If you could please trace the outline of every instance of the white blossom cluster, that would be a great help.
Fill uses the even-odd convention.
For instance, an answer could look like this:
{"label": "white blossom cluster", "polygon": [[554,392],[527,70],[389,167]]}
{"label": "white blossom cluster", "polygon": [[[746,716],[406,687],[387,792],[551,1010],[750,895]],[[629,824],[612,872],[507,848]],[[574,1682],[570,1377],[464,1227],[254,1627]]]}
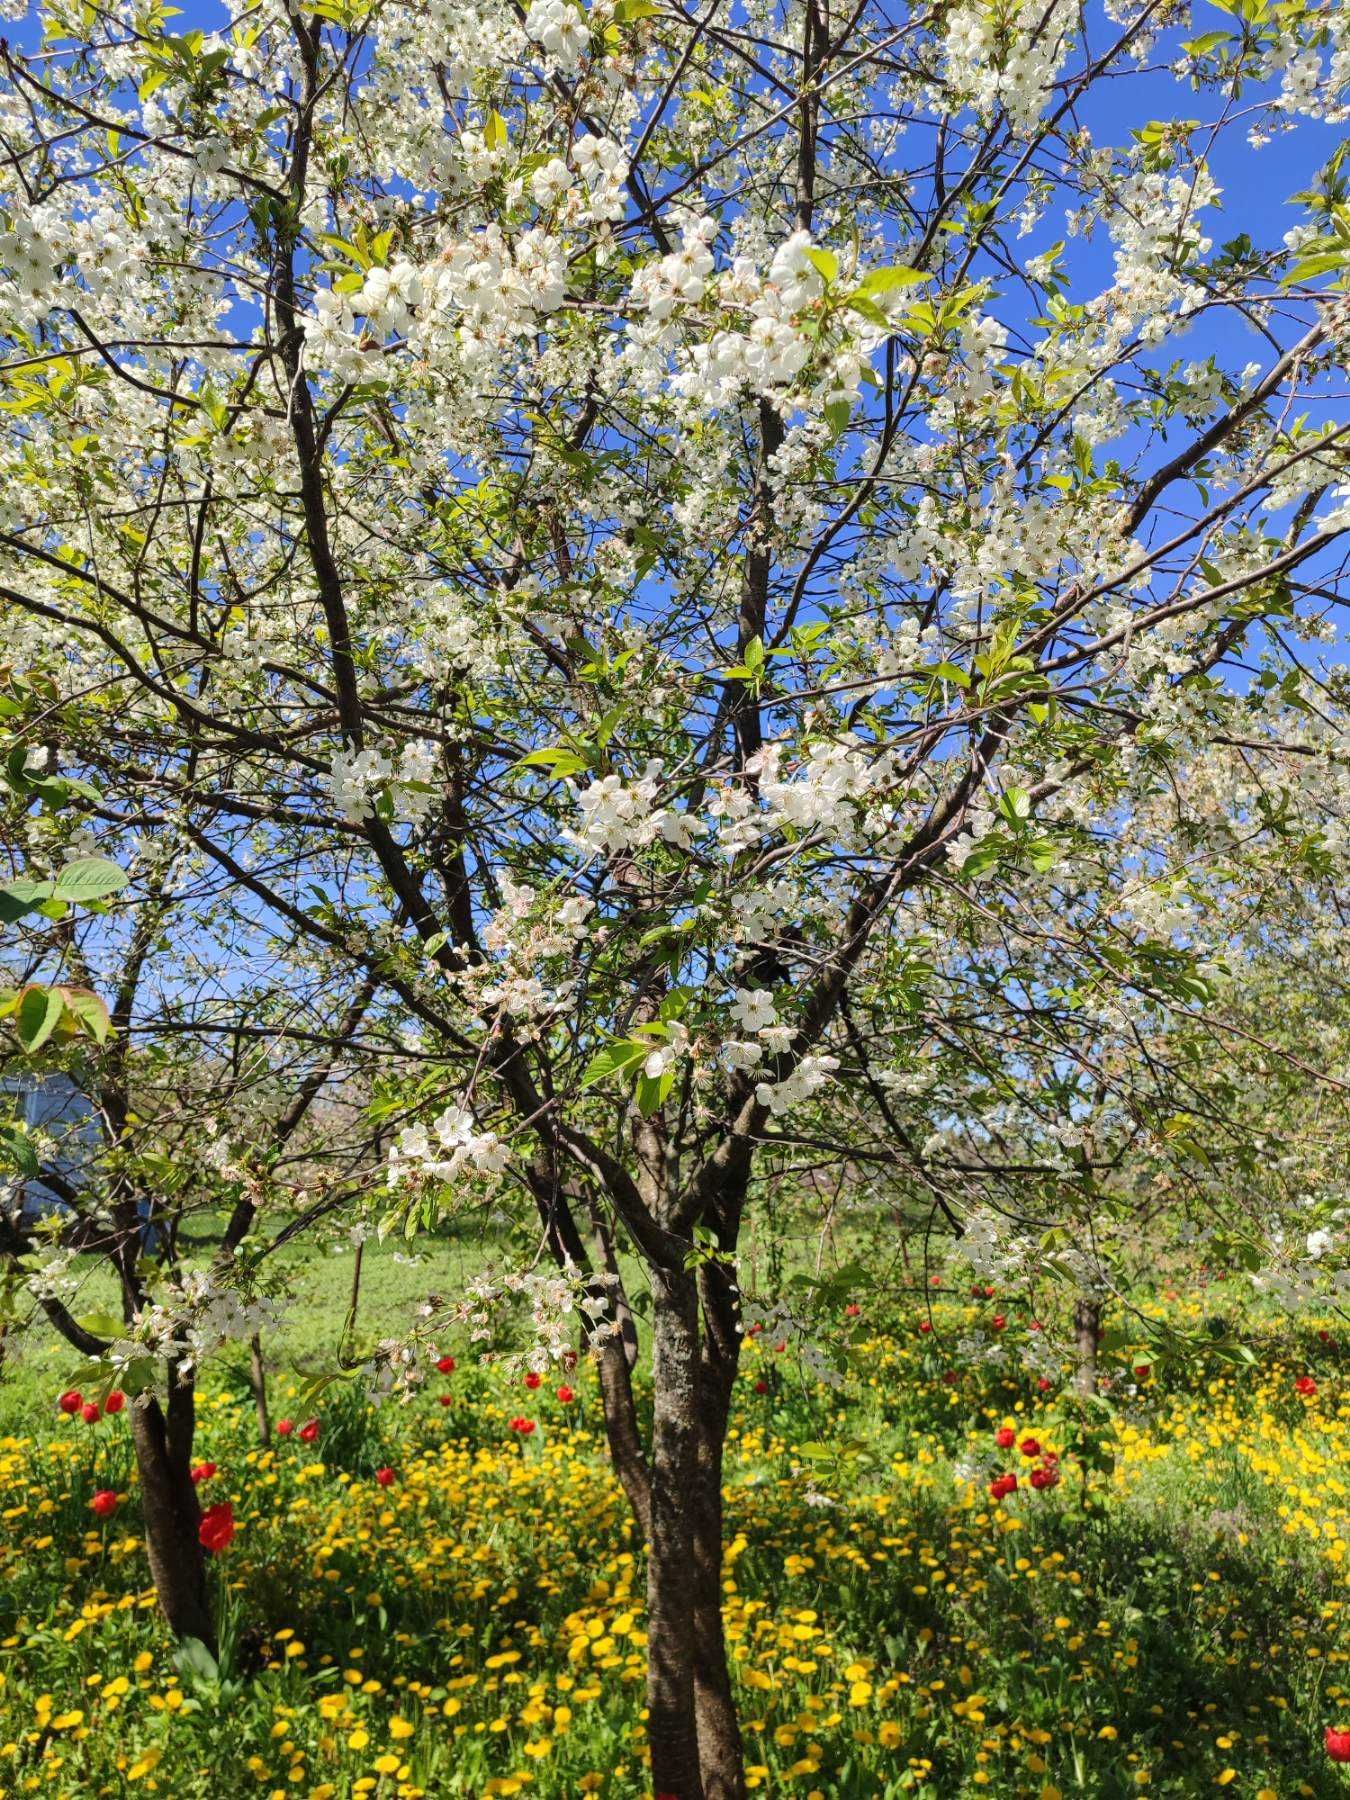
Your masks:
{"label": "white blossom cluster", "polygon": [[[640,268],[632,281],[627,341],[616,365],[622,378],[634,378],[649,395],[667,393],[686,404],[689,415],[729,407],[747,395],[818,409],[833,402],[856,400],[867,356],[883,334],[876,326],[855,318],[823,340],[808,329],[809,317],[825,294],[825,280],[814,259],[811,234],[799,229],[767,254],[767,264],[748,254],[739,255],[719,275],[712,249],[718,231],[714,220],[698,216],[685,223],[679,248]],[[811,364],[809,382],[800,380]]]}
{"label": "white blossom cluster", "polygon": [[[363,380],[371,371],[371,351],[392,337],[406,338],[409,352],[427,367],[452,366],[465,357],[519,342],[562,305],[566,288],[565,246],[542,230],[530,229],[511,239],[495,221],[475,236],[448,244],[435,260],[417,267],[406,261],[370,271],[359,289],[347,293],[333,287],[319,287],[305,325],[307,352],[312,362],[344,381]],[[609,217],[613,209],[614,159],[605,159],[602,147],[589,164],[594,173],[593,200]]]}
{"label": "white blossom cluster", "polygon": [[1069,50],[1078,10],[1066,0],[1055,0],[1047,7],[1030,0],[1014,0],[1011,5],[996,8],[985,0],[964,0],[947,12],[943,49],[943,75],[950,91],[971,104],[986,119],[1001,109],[1019,130],[1029,132],[1051,100],[1054,81]]}
{"label": "white blossom cluster", "polygon": [[554,64],[566,75],[575,72],[589,43],[589,32],[583,10],[569,0],[534,0],[525,20],[525,29],[530,38],[545,50]]}
{"label": "white blossom cluster", "polygon": [[688,851],[705,828],[701,821],[687,812],[656,803],[664,770],[659,760],[650,759],[637,781],[627,782],[619,775],[611,774],[596,778],[577,793],[576,804],[582,820],[579,827],[566,833],[567,840],[591,855],[610,855],[648,845],[658,840]]}
{"label": "white blossom cluster", "polygon": [[395,1188],[412,1175],[440,1181],[451,1181],[464,1172],[493,1181],[502,1175],[509,1162],[509,1148],[494,1131],[480,1129],[468,1107],[453,1105],[442,1111],[428,1127],[417,1123],[402,1130],[390,1152],[388,1174],[390,1188]]}
{"label": "white blossom cluster", "polygon": [[341,815],[350,823],[359,823],[375,814],[375,799],[384,792],[389,795],[399,818],[414,822],[422,821],[436,804],[437,753],[434,745],[418,739],[404,745],[397,760],[379,749],[341,750],[334,755],[329,781],[330,794]]}
{"label": "white blossom cluster", "polygon": [[775,1117],[783,1116],[819,1092],[829,1084],[839,1066],[838,1058],[827,1054],[808,1053],[801,1056],[786,1076],[776,1082],[760,1082],[756,1088],[756,1100]]}
{"label": "white blossom cluster", "polygon": [[108,1356],[116,1369],[147,1353],[176,1361],[184,1379],[226,1343],[246,1341],[258,1332],[275,1330],[285,1317],[278,1301],[264,1296],[248,1297],[207,1269],[186,1270],[165,1285],[159,1298],[133,1316],[129,1338],[113,1343]]}

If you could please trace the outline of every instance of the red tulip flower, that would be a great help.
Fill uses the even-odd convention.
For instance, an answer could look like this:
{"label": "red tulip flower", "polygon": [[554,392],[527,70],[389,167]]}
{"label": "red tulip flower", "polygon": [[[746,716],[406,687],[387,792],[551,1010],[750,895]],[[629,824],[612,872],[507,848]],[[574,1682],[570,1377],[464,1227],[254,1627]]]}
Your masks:
{"label": "red tulip flower", "polygon": [[299,1435],[302,1442],[306,1444],[311,1444],[317,1441],[320,1435],[321,1426],[318,1419],[312,1418],[305,1423],[300,1429]]}
{"label": "red tulip flower", "polygon": [[509,1430],[521,1436],[527,1436],[533,1433],[536,1428],[535,1421],[521,1416],[517,1416],[509,1422]]}
{"label": "red tulip flower", "polygon": [[1294,1384],[1296,1393],[1302,1398],[1311,1398],[1317,1394],[1317,1382],[1312,1378],[1306,1375],[1298,1378]]}
{"label": "red tulip flower", "polygon": [[439,1373],[446,1375],[455,1372],[456,1364],[454,1357],[449,1355],[443,1355],[438,1360],[436,1366]]}
{"label": "red tulip flower", "polygon": [[1029,1457],[1035,1457],[1040,1455],[1041,1447],[1038,1440],[1033,1437],[1027,1437],[1020,1446],[1022,1455]]}
{"label": "red tulip flower", "polygon": [[1151,1365],[1147,1364],[1135,1365],[1134,1372],[1138,1380],[1145,1380],[1151,1375]]}
{"label": "red tulip flower", "polygon": [[754,1382],[754,1391],[760,1395],[767,1394],[769,1390],[769,1386],[767,1380],[761,1377]]}
{"label": "red tulip flower", "polygon": [[446,1393],[439,1396],[439,1403],[444,1407],[448,1407],[454,1404],[454,1396]]}
{"label": "red tulip flower", "polygon": [[1007,1321],[1005,1315],[995,1315],[991,1321],[992,1329],[997,1332],[1001,1332],[1005,1329]]}
{"label": "red tulip flower", "polygon": [[856,1303],[849,1303],[845,1309],[845,1316],[849,1318],[855,1318],[861,1316],[861,1306]]}
{"label": "red tulip flower", "polygon": [[1318,1331],[1318,1339],[1324,1345],[1328,1345],[1332,1342],[1331,1334],[1327,1329],[1323,1328]]}
{"label": "red tulip flower", "polygon": [[1039,1491],[1050,1488],[1057,1484],[1060,1478],[1058,1470],[1050,1467],[1040,1467],[1031,1471],[1029,1478],[1031,1487]]}
{"label": "red tulip flower", "polygon": [[198,1485],[213,1478],[217,1471],[217,1465],[213,1462],[204,1462],[193,1467],[190,1473],[193,1484]]}
{"label": "red tulip flower", "polygon": [[541,1384],[542,1377],[538,1372],[532,1371],[528,1371],[524,1378],[524,1385],[528,1390],[533,1391],[538,1390]]}
{"label": "red tulip flower", "polygon": [[212,1553],[220,1553],[228,1547],[235,1533],[235,1525],[231,1502],[220,1502],[206,1509],[201,1518],[199,1526],[199,1540],[203,1548]]}
{"label": "red tulip flower", "polygon": [[279,1435],[285,1437],[290,1435],[294,1430],[294,1423],[290,1418],[285,1418],[277,1422],[276,1430]]}
{"label": "red tulip flower", "polygon": [[983,1297],[987,1299],[993,1299],[996,1289],[991,1285],[986,1285],[983,1290]]}
{"label": "red tulip flower", "polygon": [[566,1405],[574,1401],[575,1397],[575,1392],[569,1385],[563,1384],[556,1389],[556,1397],[561,1404]]}
{"label": "red tulip flower", "polygon": [[1340,1763],[1350,1763],[1350,1728],[1336,1727],[1326,1727],[1324,1742],[1327,1755],[1332,1761]]}
{"label": "red tulip flower", "polygon": [[1038,1378],[1037,1385],[1039,1391],[1043,1393],[1047,1392],[1051,1389],[1052,1385],[1051,1381],[1045,1376]]}
{"label": "red tulip flower", "polygon": [[84,1421],[89,1424],[97,1422],[101,1416],[101,1410],[97,1402],[90,1401],[84,1403],[81,1408],[81,1416]]}
{"label": "red tulip flower", "polygon": [[58,1402],[60,1411],[67,1416],[71,1416],[80,1411],[83,1401],[81,1393],[77,1390],[68,1390],[61,1395]]}
{"label": "red tulip flower", "polygon": [[99,1519],[110,1519],[117,1511],[119,1504],[119,1495],[114,1490],[101,1490],[95,1493],[90,1503],[91,1509]]}
{"label": "red tulip flower", "polygon": [[785,1352],[787,1348],[786,1341],[780,1341],[774,1345],[774,1352],[780,1354]]}
{"label": "red tulip flower", "polygon": [[392,1468],[385,1466],[378,1469],[375,1474],[375,1480],[380,1487],[386,1489],[393,1485],[395,1478],[395,1474]]}
{"label": "red tulip flower", "polygon": [[1004,1474],[995,1478],[989,1485],[989,1493],[996,1501],[1000,1501],[1016,1490],[1018,1486],[1018,1478],[1012,1474]]}
{"label": "red tulip flower", "polygon": [[104,1412],[110,1416],[119,1413],[125,1405],[125,1395],[120,1389],[114,1389],[109,1392],[104,1403]]}
{"label": "red tulip flower", "polygon": [[1013,1447],[1016,1439],[1016,1434],[1013,1428],[1005,1426],[998,1429],[995,1435],[995,1442],[998,1447],[1005,1450]]}

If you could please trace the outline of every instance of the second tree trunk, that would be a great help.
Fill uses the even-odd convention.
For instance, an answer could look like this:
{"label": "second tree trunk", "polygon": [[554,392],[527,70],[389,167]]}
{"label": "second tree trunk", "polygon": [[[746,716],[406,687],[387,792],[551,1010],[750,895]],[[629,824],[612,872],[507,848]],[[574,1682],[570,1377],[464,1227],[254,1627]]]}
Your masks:
{"label": "second tree trunk", "polygon": [[156,1396],[130,1407],[133,1440],[139,1476],[147,1552],[158,1601],[176,1638],[198,1638],[214,1655],[216,1644],[206,1573],[206,1557],[199,1538],[201,1511],[190,1470],[196,1399],[190,1386],[171,1385],[166,1412]]}

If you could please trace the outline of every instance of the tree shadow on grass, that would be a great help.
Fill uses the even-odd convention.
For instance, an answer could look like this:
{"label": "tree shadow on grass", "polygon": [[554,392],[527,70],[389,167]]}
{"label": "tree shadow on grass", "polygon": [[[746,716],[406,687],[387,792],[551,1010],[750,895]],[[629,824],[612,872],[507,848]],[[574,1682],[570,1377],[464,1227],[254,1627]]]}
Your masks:
{"label": "tree shadow on grass", "polygon": [[[1220,1508],[1199,1518],[1115,1497],[1109,1509],[1083,1512],[1058,1495],[1050,1505],[1019,1495],[1020,1529],[1010,1530],[996,1509],[969,1511],[922,1496],[878,1519],[864,1510],[837,1514],[804,1543],[799,1508],[758,1506],[744,1525],[752,1544],[737,1568],[743,1589],[786,1612],[792,1604],[817,1607],[835,1643],[873,1661],[872,1684],[904,1678],[895,1700],[908,1754],[929,1760],[932,1794],[975,1793],[973,1754],[986,1740],[1018,1740],[1016,1785],[1000,1789],[998,1753],[989,1759],[987,1792],[1039,1793],[1021,1772],[1035,1756],[1067,1797],[1209,1793],[1226,1767],[1237,1769],[1233,1792],[1334,1796],[1344,1792],[1320,1740],[1337,1703],[1321,1698],[1321,1675],[1337,1646],[1331,1574],[1271,1527],[1259,1480],[1237,1462],[1219,1477]],[[804,1577],[788,1578],[785,1557],[808,1553],[814,1565]],[[857,1786],[857,1796],[877,1794],[874,1781]],[[847,1779],[830,1792],[853,1800]]]}

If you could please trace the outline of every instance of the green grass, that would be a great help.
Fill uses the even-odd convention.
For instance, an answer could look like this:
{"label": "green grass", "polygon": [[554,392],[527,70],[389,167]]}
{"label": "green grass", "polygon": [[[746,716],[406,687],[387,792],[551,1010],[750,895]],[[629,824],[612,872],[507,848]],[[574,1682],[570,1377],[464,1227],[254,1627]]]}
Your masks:
{"label": "green grass", "polygon": [[[269,1369],[277,1374],[314,1373],[331,1364],[350,1304],[355,1250],[346,1242],[321,1250],[304,1245],[280,1254],[269,1274],[289,1291],[282,1330],[267,1334],[263,1350]],[[483,1247],[448,1236],[422,1238],[414,1249],[397,1242],[368,1243],[362,1261],[357,1330],[373,1338],[405,1330],[414,1309],[430,1292],[459,1293],[466,1276],[484,1266]],[[0,1370],[0,1429],[29,1428],[48,1416],[53,1395],[67,1385],[67,1376],[85,1361],[40,1315],[21,1335],[10,1339]],[[75,1316],[119,1311],[117,1283],[103,1258],[79,1257],[70,1272],[76,1288],[66,1301]],[[187,1247],[185,1267],[209,1263],[218,1234],[202,1234],[202,1248]],[[221,1358],[227,1380],[241,1378],[246,1360],[245,1352],[236,1345]]]}

